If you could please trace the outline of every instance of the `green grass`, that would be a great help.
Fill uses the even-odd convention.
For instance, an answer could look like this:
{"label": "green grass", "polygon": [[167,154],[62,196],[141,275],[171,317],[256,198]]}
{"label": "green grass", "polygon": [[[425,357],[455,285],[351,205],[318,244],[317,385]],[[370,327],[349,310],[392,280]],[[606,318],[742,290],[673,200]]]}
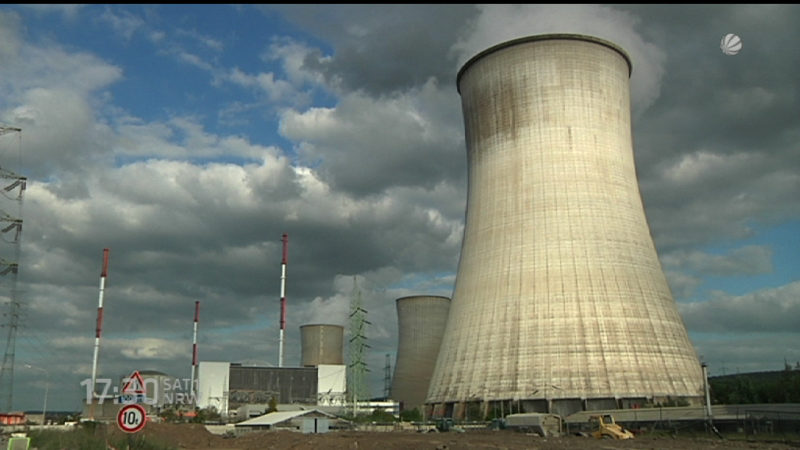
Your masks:
{"label": "green grass", "polygon": [[30,447],[42,450],[60,450],[65,448],[87,450],[107,450],[109,444],[117,449],[142,450],[175,450],[175,448],[152,439],[145,440],[144,435],[133,434],[129,435],[121,435],[117,433],[110,433],[105,426],[87,421],[71,431],[53,431],[47,430],[33,431],[28,434],[31,439]]}

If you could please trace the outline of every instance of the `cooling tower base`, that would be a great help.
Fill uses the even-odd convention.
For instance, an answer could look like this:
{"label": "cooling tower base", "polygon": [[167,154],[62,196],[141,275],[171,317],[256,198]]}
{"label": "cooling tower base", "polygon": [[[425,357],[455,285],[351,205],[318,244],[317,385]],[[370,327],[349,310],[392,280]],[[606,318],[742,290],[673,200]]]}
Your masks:
{"label": "cooling tower base", "polygon": [[504,417],[509,414],[534,412],[555,414],[564,417],[583,411],[595,411],[617,409],[629,409],[646,408],[662,406],[696,406],[703,405],[703,396],[688,396],[682,397],[664,396],[662,397],[616,398],[601,398],[581,399],[577,398],[553,399],[500,400],[459,402],[450,402],[433,405],[428,403],[425,408],[425,416],[432,419],[443,418],[451,418],[455,420],[474,421],[483,421],[491,418]]}

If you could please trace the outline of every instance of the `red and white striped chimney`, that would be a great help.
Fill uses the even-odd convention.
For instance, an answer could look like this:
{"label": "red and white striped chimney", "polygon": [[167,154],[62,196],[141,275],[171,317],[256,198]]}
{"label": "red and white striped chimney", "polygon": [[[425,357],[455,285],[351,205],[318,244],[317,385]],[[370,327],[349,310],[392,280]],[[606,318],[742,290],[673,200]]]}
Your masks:
{"label": "red and white striped chimney", "polygon": [[195,379],[198,362],[197,335],[198,326],[199,318],[199,301],[195,301],[195,311],[193,329],[193,341],[192,364],[191,371],[190,388],[190,394],[196,394],[195,385]]}
{"label": "red and white striped chimney", "polygon": [[94,399],[95,395],[95,390],[97,371],[98,358],[101,334],[102,334],[103,308],[103,301],[105,282],[107,276],[109,256],[109,249],[105,248],[103,251],[103,257],[102,268],[99,287],[99,303],[97,311],[96,334],[95,340],[91,382],[92,396]]}
{"label": "red and white striped chimney", "polygon": [[282,250],[281,276],[280,299],[280,305],[281,309],[280,316],[279,354],[279,358],[278,367],[283,367],[284,357],[284,337],[286,321],[286,298],[285,293],[286,271],[288,260],[288,234],[284,233],[282,236],[282,241],[283,245]]}

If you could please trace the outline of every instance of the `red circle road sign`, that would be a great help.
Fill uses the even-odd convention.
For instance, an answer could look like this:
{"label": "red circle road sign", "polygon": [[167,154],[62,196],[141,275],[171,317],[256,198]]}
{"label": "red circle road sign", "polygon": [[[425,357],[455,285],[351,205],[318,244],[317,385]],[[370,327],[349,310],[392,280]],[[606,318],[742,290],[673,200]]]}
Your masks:
{"label": "red circle road sign", "polygon": [[140,431],[146,425],[146,411],[141,405],[135,404],[127,404],[120,409],[117,416],[117,423],[120,429],[125,432],[132,433]]}

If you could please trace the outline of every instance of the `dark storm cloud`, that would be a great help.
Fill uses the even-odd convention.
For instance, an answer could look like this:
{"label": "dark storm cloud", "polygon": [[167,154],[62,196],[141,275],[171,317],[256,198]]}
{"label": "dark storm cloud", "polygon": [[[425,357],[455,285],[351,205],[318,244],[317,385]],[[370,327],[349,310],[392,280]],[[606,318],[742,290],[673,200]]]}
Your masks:
{"label": "dark storm cloud", "polygon": [[[785,44],[800,38],[800,33],[791,22],[800,12],[796,5],[742,5],[681,7],[663,5],[622,7],[635,12],[649,26],[641,28],[667,55],[662,93],[646,114],[633,121],[634,143],[641,188],[654,236],[661,249],[707,241],[721,235],[739,238],[752,234],[754,224],[768,225],[800,213],[800,203],[794,194],[800,186],[800,155],[797,151],[800,123],[796,106],[800,100],[796,82],[800,69],[800,58]],[[737,55],[724,55],[719,47],[721,37],[732,32],[742,37],[743,47]]]}
{"label": "dark storm cloud", "polygon": [[[201,300],[200,360],[276,364],[282,233],[289,233],[287,362],[299,362],[299,325],[324,320],[345,323],[356,274],[369,312],[372,380],[377,392],[385,353],[396,351],[396,298],[417,294],[450,295],[462,237],[466,188],[466,159],[460,101],[454,83],[459,60],[509,37],[551,31],[605,33],[633,53],[633,138],[641,190],[653,234],[675,295],[691,298],[708,276],[765,274],[774,269],[769,247],[744,247],[719,256],[706,253],[701,247],[757,233],[760,226],[800,213],[800,131],[796,82],[800,60],[790,44],[797,39],[798,6],[788,5],[259,5],[236,8],[244,15],[257,8],[268,17],[283,17],[263,34],[263,45],[251,47],[252,59],[221,66],[234,41],[209,39],[223,44],[204,61],[201,53],[187,55],[166,33],[160,34],[160,57],[212,79],[208,94],[241,92],[223,109],[240,120],[259,122],[285,149],[258,143],[263,136],[234,136],[194,118],[195,114],[215,115],[152,98],[155,107],[173,110],[165,120],[136,116],[109,92],[134,70],[121,61],[55,45],[31,44],[23,29],[36,24],[0,10],[0,83],[7,94],[0,103],[0,120],[22,123],[28,175],[22,274],[25,307],[19,337],[21,355],[36,357],[65,374],[88,374],[91,362],[102,248],[111,247],[101,371],[114,376],[149,368],[181,375],[188,374],[194,301]],[[781,330],[780,344],[794,341],[798,330],[786,320],[796,315],[795,284],[738,296],[722,294],[680,309],[692,333],[719,331],[720,341],[697,339],[698,350],[721,354],[724,339],[741,339],[749,361],[759,360],[759,348],[772,359],[777,344],[741,335]],[[727,32],[743,36],[742,53],[730,57],[719,51],[719,39]],[[130,17],[116,7],[104,9],[121,18]],[[160,8],[149,7],[155,24]],[[92,6],[76,12],[75,21]]]}
{"label": "dark storm cloud", "polygon": [[461,183],[466,166],[463,147],[463,130],[459,123],[458,98],[454,91],[444,90],[436,83],[431,82],[397,97],[376,99],[353,95],[344,98],[335,109],[315,109],[300,114],[287,112],[282,119],[281,134],[297,143],[298,151],[304,162],[317,170],[321,177],[335,189],[360,196],[379,193],[395,186],[421,186],[431,189],[441,182]]}
{"label": "dark storm cloud", "polygon": [[[647,116],[639,122],[639,156],[648,168],[650,158],[669,159],[693,149],[710,148],[717,152],[729,154],[744,151],[772,152],[781,150],[790,135],[797,135],[798,124],[793,106],[800,98],[794,82],[800,69],[800,59],[784,46],[800,36],[800,32],[793,26],[782,26],[785,20],[777,19],[800,11],[795,5],[760,9],[747,5],[733,5],[729,7],[690,7],[690,14],[680,13],[691,22],[660,23],[653,21],[652,27],[663,30],[657,44],[666,51],[670,70],[665,73],[664,91]],[[728,33],[734,33],[742,37],[743,49],[736,55],[724,55],[719,47],[720,38]],[[661,7],[653,11],[647,8],[640,10],[645,20],[658,15],[665,9],[676,14],[677,7]],[[764,19],[770,19],[769,27],[764,27]]]}
{"label": "dark storm cloud", "polygon": [[330,43],[333,48],[333,58],[323,62],[317,62],[310,68],[324,73],[326,77],[346,91],[363,91],[370,96],[380,96],[417,87],[433,77],[443,84],[454,87],[457,68],[454,54],[450,52],[452,44],[459,36],[469,31],[470,20],[478,13],[475,5],[402,5],[375,4],[371,5],[321,5],[262,6],[269,10],[277,10],[287,19],[302,27],[315,36]]}

